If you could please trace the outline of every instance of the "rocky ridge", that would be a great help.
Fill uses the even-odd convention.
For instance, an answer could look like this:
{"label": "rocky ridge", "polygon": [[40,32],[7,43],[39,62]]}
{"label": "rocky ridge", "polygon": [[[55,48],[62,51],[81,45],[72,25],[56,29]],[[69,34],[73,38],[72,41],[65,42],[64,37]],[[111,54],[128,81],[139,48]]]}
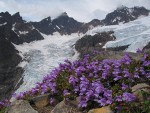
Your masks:
{"label": "rocky ridge", "polygon": [[138,17],[143,16],[148,16],[150,12],[149,10],[144,8],[145,7],[137,7],[129,8],[125,6],[120,6],[122,7],[118,7],[117,9],[110,13],[105,16],[107,17],[103,20],[101,21],[105,24],[103,25],[116,25],[120,23],[126,23],[137,19]]}
{"label": "rocky ridge", "polygon": [[91,21],[87,23],[85,23],[79,22],[75,20],[71,17],[68,16],[66,12],[62,13],[61,15],[56,18],[52,20],[51,17],[48,17],[38,22],[31,22],[32,25],[42,33],[46,34],[47,35],[55,33],[53,32],[58,32],[63,35],[67,35],[66,34],[70,35],[72,33],[83,33],[83,34],[87,32],[88,30],[93,28],[97,26],[117,25],[120,23],[126,23],[135,20],[141,16],[148,16],[150,12],[150,10],[147,9],[143,7],[136,7],[130,8],[123,6],[121,6],[112,12],[106,15],[106,18],[102,20],[94,19]]}
{"label": "rocky ridge", "polygon": [[101,51],[105,49],[101,48],[109,41],[112,41],[116,39],[117,38],[113,35],[113,31],[108,31],[110,32],[106,32],[98,33],[92,36],[91,35],[87,35],[78,40],[75,45],[75,49],[79,52],[82,57],[83,57],[84,54],[91,53],[95,50],[99,50]]}
{"label": "rocky ridge", "polygon": [[[19,12],[13,15],[11,15],[7,12],[4,12],[0,13],[0,24],[1,24],[0,28],[4,30],[4,34],[7,39],[15,44],[21,44],[25,42],[29,43],[30,42],[32,41],[44,39],[40,33],[29,23],[22,19],[22,18],[19,13]],[[13,37],[7,37],[7,35],[11,35]]]}
{"label": "rocky ridge", "polygon": [[[50,98],[51,97],[50,94],[47,94],[43,95],[35,97],[29,102],[25,100],[20,100],[14,101],[6,111],[6,113],[116,113],[109,107],[111,106],[106,106],[98,108],[95,108],[87,110],[83,110],[78,108],[79,101],[77,96],[76,100],[64,100],[60,102],[58,102],[54,105],[50,105],[48,101]],[[141,91],[150,92],[150,87],[149,85],[144,83],[140,83],[132,87],[132,92],[137,96],[141,103],[142,102],[144,97],[141,93]]]}

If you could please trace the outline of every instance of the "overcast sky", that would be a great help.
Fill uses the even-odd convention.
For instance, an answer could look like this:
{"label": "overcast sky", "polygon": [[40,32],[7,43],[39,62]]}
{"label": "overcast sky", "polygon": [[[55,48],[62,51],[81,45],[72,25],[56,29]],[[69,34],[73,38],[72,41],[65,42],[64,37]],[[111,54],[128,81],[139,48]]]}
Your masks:
{"label": "overcast sky", "polygon": [[136,6],[144,6],[149,9],[150,9],[150,0],[0,0],[0,12],[8,11],[9,12],[12,14],[16,12],[20,12],[21,16],[23,16],[24,19],[30,21],[39,21],[44,18],[50,16],[54,18],[61,14],[63,12],[67,12],[69,16],[70,16],[78,20],[79,21],[85,22],[89,21],[94,18],[96,18],[101,19],[105,17],[106,13],[107,13],[122,5],[125,5],[129,7]]}

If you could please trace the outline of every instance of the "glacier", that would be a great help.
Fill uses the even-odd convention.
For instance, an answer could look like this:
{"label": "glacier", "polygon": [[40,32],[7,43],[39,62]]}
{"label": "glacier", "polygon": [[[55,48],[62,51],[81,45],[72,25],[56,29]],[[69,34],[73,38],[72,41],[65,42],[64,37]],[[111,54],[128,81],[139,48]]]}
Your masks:
{"label": "glacier", "polygon": [[148,17],[141,17],[138,19],[134,21],[132,21],[128,23],[122,24],[121,22],[119,25],[115,25],[100,27],[101,26],[92,29],[87,32],[88,35],[93,35],[100,32],[105,31],[112,31],[110,30],[114,31],[114,36],[116,36],[116,40],[114,41],[110,41],[105,44],[103,48],[116,47],[128,45],[130,46],[124,51],[131,52],[136,52],[138,48],[141,49],[143,49],[150,41],[150,16],[146,16]]}
{"label": "glacier", "polygon": [[24,67],[25,71],[23,75],[23,84],[19,87],[15,93],[23,92],[29,90],[36,85],[37,82],[41,82],[44,76],[45,76],[50,73],[50,71],[59,65],[59,64],[64,62],[64,60],[68,59],[72,61],[78,58],[78,53],[79,52],[75,51],[74,46],[75,42],[81,37],[82,37],[82,34],[78,35],[80,34],[75,33],[71,35],[65,35],[61,36],[59,33],[55,33],[52,35],[45,35],[41,33],[43,35],[44,39],[45,40],[35,41],[30,43],[26,43],[19,45],[15,45],[16,49],[21,53],[19,53],[25,60],[18,65],[20,67]]}

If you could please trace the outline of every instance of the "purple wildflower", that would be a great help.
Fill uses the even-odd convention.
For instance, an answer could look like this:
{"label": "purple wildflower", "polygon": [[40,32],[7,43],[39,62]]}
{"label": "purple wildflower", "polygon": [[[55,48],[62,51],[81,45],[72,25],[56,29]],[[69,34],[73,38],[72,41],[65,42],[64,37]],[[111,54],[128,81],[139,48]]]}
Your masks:
{"label": "purple wildflower", "polygon": [[122,96],[124,101],[131,102],[136,100],[136,96],[134,94],[126,92],[124,92]]}
{"label": "purple wildflower", "polygon": [[123,97],[121,96],[116,96],[115,98],[117,102],[122,102],[123,101]]}
{"label": "purple wildflower", "polygon": [[68,90],[64,90],[63,93],[64,97],[65,96],[71,95],[70,94]]}
{"label": "purple wildflower", "polygon": [[126,84],[122,83],[122,90],[126,90],[128,87]]}
{"label": "purple wildflower", "polygon": [[55,99],[54,98],[50,98],[50,104],[53,105],[55,101]]}

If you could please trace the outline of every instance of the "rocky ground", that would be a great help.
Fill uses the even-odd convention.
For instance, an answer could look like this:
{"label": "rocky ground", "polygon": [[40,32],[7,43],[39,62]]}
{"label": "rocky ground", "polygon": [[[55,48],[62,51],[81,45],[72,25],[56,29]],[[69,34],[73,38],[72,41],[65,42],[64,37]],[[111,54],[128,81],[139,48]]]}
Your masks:
{"label": "rocky ground", "polygon": [[[11,105],[6,111],[6,113],[114,113],[109,106],[87,110],[78,109],[78,98],[75,100],[64,100],[60,102],[56,103],[53,106],[49,105],[50,94],[47,94],[39,96],[33,98],[30,102],[24,100],[20,100],[14,101]],[[149,85],[144,83],[140,83],[132,87],[132,91],[139,99],[142,103],[144,97],[142,96],[140,92],[143,90],[147,92],[150,92],[150,87]]]}

